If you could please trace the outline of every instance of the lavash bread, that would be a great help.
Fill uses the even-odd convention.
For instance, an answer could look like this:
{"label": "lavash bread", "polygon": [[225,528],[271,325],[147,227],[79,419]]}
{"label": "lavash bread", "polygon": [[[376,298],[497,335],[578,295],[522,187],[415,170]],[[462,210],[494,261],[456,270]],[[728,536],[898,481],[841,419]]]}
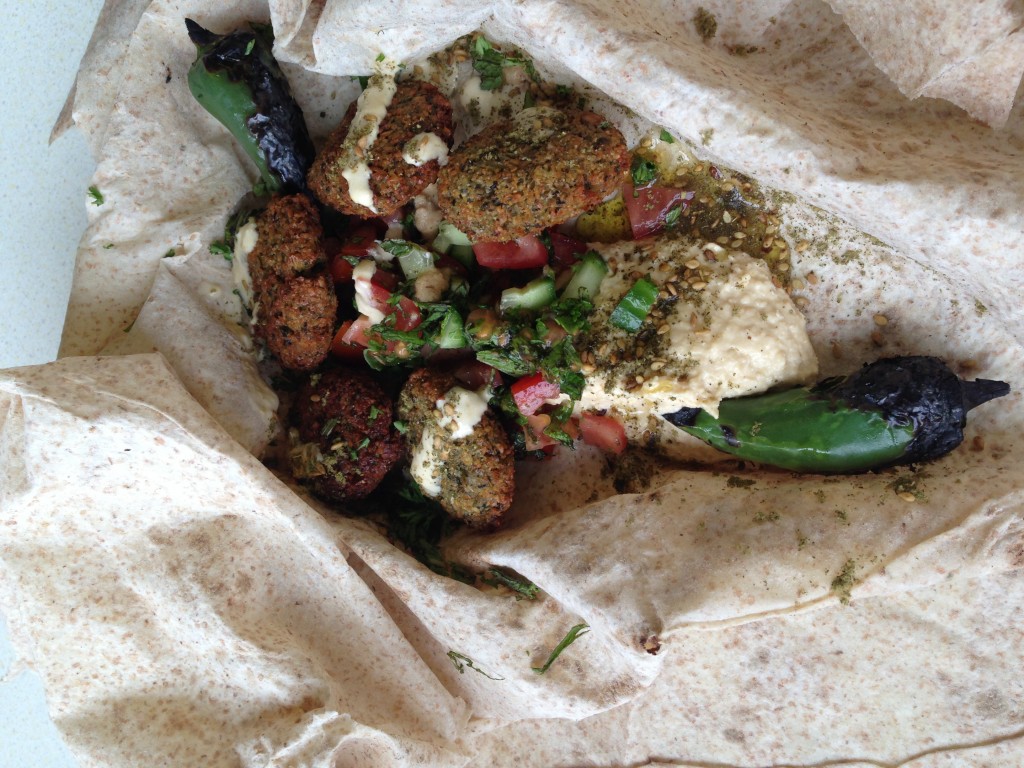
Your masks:
{"label": "lavash bread", "polygon": [[[120,766],[147,760],[176,765],[504,765],[642,764],[653,754],[671,764],[860,761],[953,764],[1024,762],[1019,725],[1024,652],[1015,615],[1021,604],[1024,377],[1021,250],[1021,104],[1001,131],[978,123],[945,102],[903,96],[940,92],[998,125],[1020,78],[1008,62],[983,70],[995,50],[1016,44],[1012,9],[991,13],[996,33],[975,46],[969,38],[937,58],[868,36],[884,7],[798,0],[744,6],[731,15],[727,3],[425,2],[245,2],[228,9],[193,0],[179,3],[109,2],[89,51],[70,111],[97,153],[96,184],[104,194],[81,244],[59,363],[0,374],[2,505],[0,595],[21,663],[42,675],[55,721],[81,765]],[[438,577],[397,549],[370,525],[325,510],[286,487],[250,455],[265,442],[270,391],[254,374],[243,337],[223,315],[231,284],[208,246],[253,178],[229,137],[190,100],[183,76],[194,55],[180,19],[187,14],[223,30],[245,17],[272,17],[289,78],[317,137],[337,120],[378,52],[410,60],[480,26],[496,40],[522,45],[545,73],[580,88],[633,138],[643,125],[662,124],[710,160],[744,171],[777,190],[813,341],[826,375],[888,353],[938,354],[964,374],[1010,381],[1016,393],[974,413],[963,448],[922,470],[828,480],[720,466],[717,472],[623,462],[613,466],[587,447],[533,469],[501,533],[456,535],[445,554],[470,566],[511,568],[540,586],[536,603]],[[590,627],[542,677],[532,671],[578,622]],[[717,15],[717,36],[703,41],[692,23],[699,4]],[[71,357],[157,349],[160,356]],[[871,709],[919,714],[890,724]],[[636,111],[638,120],[609,105],[608,96]]]}

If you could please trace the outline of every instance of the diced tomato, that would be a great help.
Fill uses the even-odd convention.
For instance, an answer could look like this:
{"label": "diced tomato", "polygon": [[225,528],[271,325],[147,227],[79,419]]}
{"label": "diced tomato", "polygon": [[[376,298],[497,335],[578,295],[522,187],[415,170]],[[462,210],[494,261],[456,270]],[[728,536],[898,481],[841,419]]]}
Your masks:
{"label": "diced tomato", "polygon": [[682,201],[684,211],[694,193],[653,184],[637,188],[628,182],[623,186],[622,194],[627,210],[634,239],[639,239],[653,235],[663,230],[666,224],[666,217],[670,211]]}
{"label": "diced tomato", "polygon": [[395,316],[395,328],[400,331],[411,331],[420,325],[422,321],[422,317],[419,308],[414,301],[405,296],[401,296],[396,304],[385,311],[385,315],[393,312]]}
{"label": "diced tomato", "polygon": [[468,271],[465,265],[453,257],[447,254],[441,254],[436,257],[435,265],[437,269],[450,269],[453,274],[463,277],[468,277]]}
{"label": "diced tomato", "polygon": [[525,442],[525,447],[527,451],[546,450],[555,446],[556,441],[543,432],[551,424],[551,417],[546,414],[536,414],[527,416],[527,425],[523,427]]}
{"label": "diced tomato", "polygon": [[329,266],[331,275],[335,284],[340,284],[351,280],[353,273],[353,266],[350,261],[340,254],[335,254],[329,257]]}
{"label": "diced tomato", "polygon": [[466,361],[453,371],[454,377],[462,384],[471,390],[478,390],[485,386],[496,387],[501,386],[503,380],[500,372],[494,368],[475,359],[471,359]]}
{"label": "diced tomato", "polygon": [[521,378],[510,386],[510,391],[520,412],[529,417],[536,413],[539,408],[544,405],[546,400],[556,397],[560,394],[560,388],[557,383],[546,380],[541,372]]}
{"label": "diced tomato", "polygon": [[495,242],[474,244],[473,249],[478,264],[491,269],[527,269],[545,266],[548,262],[548,252],[543,242],[537,236],[529,235],[513,241],[500,243]]}
{"label": "diced tomato", "polygon": [[379,286],[389,291],[393,291],[398,287],[399,279],[397,274],[384,269],[378,268],[373,274],[371,281],[374,285]]}
{"label": "diced tomato", "polygon": [[344,238],[337,253],[358,258],[363,258],[368,256],[376,241],[378,236],[377,228],[372,222],[364,221],[353,227]]}
{"label": "diced tomato", "polygon": [[622,424],[614,418],[590,413],[583,413],[579,424],[580,434],[584,442],[608,453],[620,454],[626,449],[626,439],[625,430]]}
{"label": "diced tomato", "polygon": [[[359,280],[357,283],[357,300],[365,301],[368,306],[386,315],[393,311],[392,306],[388,303],[392,295],[389,290],[372,281]],[[369,312],[366,308],[361,308],[362,311]]]}
{"label": "diced tomato", "polygon": [[579,261],[577,256],[586,252],[588,248],[586,243],[551,229],[548,233],[551,243],[551,264],[559,271],[567,269]]}
{"label": "diced tomato", "polygon": [[[342,328],[345,329],[340,338],[340,343],[365,348],[369,346],[370,340],[368,332],[372,324],[369,317],[365,315],[360,315],[356,320],[343,323]],[[334,341],[338,341],[337,335]]]}
{"label": "diced tomato", "polygon": [[354,321],[348,320],[342,323],[334,337],[331,346],[331,352],[337,357],[348,360],[359,360],[363,359],[363,352],[365,345],[360,345],[350,341],[346,341],[345,337],[349,334]]}

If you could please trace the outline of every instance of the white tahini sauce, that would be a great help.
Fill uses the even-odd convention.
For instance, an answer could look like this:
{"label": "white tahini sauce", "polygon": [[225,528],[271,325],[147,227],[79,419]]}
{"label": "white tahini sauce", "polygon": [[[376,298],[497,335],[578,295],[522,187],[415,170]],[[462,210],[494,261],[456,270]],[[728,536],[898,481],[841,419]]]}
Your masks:
{"label": "white tahini sauce", "polygon": [[403,146],[403,160],[408,164],[418,167],[436,159],[442,166],[448,158],[448,146],[437,134],[430,132],[417,134]]}
{"label": "white tahini sauce", "polygon": [[254,249],[258,241],[258,232],[255,220],[250,219],[236,233],[231,267],[233,280],[239,292],[240,297],[246,307],[252,307],[254,297],[251,277],[248,266],[248,256]]}
{"label": "white tahini sauce", "polygon": [[352,200],[376,213],[370,182],[370,171],[368,160],[371,148],[378,135],[380,123],[384,118],[397,88],[394,74],[396,68],[382,66],[380,71],[370,78],[366,88],[357,100],[357,109],[345,139],[346,161],[342,174],[349,186],[349,194]]}
{"label": "white tahini sauce", "polygon": [[468,437],[486,413],[491,392],[487,386],[476,392],[456,386],[448,390],[443,398],[436,400],[436,410],[442,414],[441,418],[425,425],[420,441],[412,449],[410,473],[425,495],[435,498],[441,494],[440,476],[443,464],[442,451],[436,445],[443,446],[443,442]]}
{"label": "white tahini sauce", "polygon": [[424,429],[422,437],[418,445],[413,448],[410,466],[410,473],[422,492],[429,497],[435,498],[441,494],[440,475],[440,465],[438,461],[437,452],[432,445],[437,433],[435,429],[429,427]]}
{"label": "white tahini sauce", "polygon": [[362,314],[367,316],[373,324],[381,323],[384,319],[384,313],[373,306],[371,281],[376,269],[376,263],[371,259],[363,259],[353,269],[353,276],[355,291],[355,299],[357,310]]}
{"label": "white tahini sauce", "polygon": [[[437,400],[436,407],[443,415],[439,423],[440,427],[447,432],[449,425],[454,422],[456,426],[454,431],[448,433],[451,439],[457,439],[469,436],[480,421],[487,410],[490,391],[485,388],[476,392],[459,387],[454,387],[446,393],[444,398]],[[445,405],[451,405],[454,410],[453,414],[449,415],[445,414]]]}

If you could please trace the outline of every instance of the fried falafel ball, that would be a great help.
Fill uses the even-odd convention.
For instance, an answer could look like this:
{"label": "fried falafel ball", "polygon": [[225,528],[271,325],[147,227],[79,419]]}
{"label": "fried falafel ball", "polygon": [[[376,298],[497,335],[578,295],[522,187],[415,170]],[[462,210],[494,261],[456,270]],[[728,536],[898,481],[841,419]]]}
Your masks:
{"label": "fried falafel ball", "polygon": [[315,369],[326,357],[331,344],[338,305],[323,246],[323,234],[318,211],[309,198],[302,194],[274,198],[256,218],[258,240],[247,258],[254,294],[253,330],[286,369],[303,371]]}
{"label": "fried falafel ball", "polygon": [[[308,186],[320,201],[340,212],[365,218],[376,216],[386,218],[408,202],[436,180],[440,162],[425,154],[423,142],[432,134],[443,142],[446,149],[451,146],[453,136],[452,109],[448,99],[432,84],[419,81],[404,81],[397,84],[397,89],[379,126],[377,136],[369,147],[365,146],[365,136],[348,134],[358,107],[353,103],[316,158],[307,176]],[[353,200],[348,181],[342,174],[365,159],[370,171],[369,185],[375,211]],[[413,162],[409,162],[403,157],[406,153]]]}
{"label": "fried falafel ball", "polygon": [[475,241],[509,241],[556,225],[597,206],[620,185],[629,167],[629,153],[623,135],[603,117],[592,112],[539,107],[525,109],[509,121],[497,122],[467,141],[451,154],[447,164],[439,173],[437,183],[438,205],[447,220]]}
{"label": "fried falafel ball", "polygon": [[292,445],[291,458],[293,474],[318,496],[330,502],[344,502],[363,498],[373,491],[404,455],[404,442],[394,426],[394,405],[382,388],[368,373],[359,370],[338,368],[312,375],[300,388],[293,407],[293,420],[296,426],[298,442]]}
{"label": "fried falafel ball", "polygon": [[[453,375],[422,367],[411,374],[398,399],[398,416],[408,427],[407,437],[413,464],[412,472],[425,495],[434,497],[448,514],[474,528],[495,527],[511,505],[514,493],[514,454],[508,435],[498,419],[489,409],[485,410],[469,435],[453,439],[450,427],[443,427],[441,420],[447,414],[438,411],[437,400],[447,400],[445,408],[453,408],[452,400],[463,394],[473,397],[475,393],[456,390],[457,383]],[[429,478],[417,477],[417,464],[421,473],[429,473]]]}

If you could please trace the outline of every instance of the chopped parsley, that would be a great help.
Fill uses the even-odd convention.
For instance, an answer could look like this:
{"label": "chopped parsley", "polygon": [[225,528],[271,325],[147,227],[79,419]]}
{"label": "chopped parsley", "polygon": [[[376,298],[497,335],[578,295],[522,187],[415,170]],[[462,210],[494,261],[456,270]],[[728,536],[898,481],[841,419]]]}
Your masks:
{"label": "chopped parsley", "polygon": [[453,663],[460,674],[464,674],[465,669],[468,668],[477,672],[492,680],[500,681],[505,679],[502,677],[495,677],[490,675],[475,664],[475,663],[470,657],[450,649],[446,655]]}
{"label": "chopped parsley", "polygon": [[210,243],[209,250],[213,255],[221,255],[226,261],[233,261],[233,249],[228,244],[221,240]]}
{"label": "chopped parsley", "polygon": [[535,600],[539,592],[539,588],[531,582],[516,574],[509,573],[502,569],[492,566],[481,579],[483,583],[493,586],[499,586],[507,588],[514,592],[517,600],[527,599]]}
{"label": "chopped parsley", "polygon": [[88,194],[94,206],[100,206],[105,203],[105,199],[103,195],[97,187],[95,185],[88,187]]}
{"label": "chopped parsley", "polygon": [[524,67],[530,78],[535,81],[539,81],[539,76],[532,62],[529,58],[518,56],[509,56],[493,46],[482,36],[478,36],[474,41],[470,52],[474,69],[480,76],[481,82],[480,86],[482,90],[489,91],[500,88],[504,84],[503,71],[504,67],[520,66]]}
{"label": "chopped parsley", "polygon": [[640,187],[648,184],[654,181],[657,177],[657,167],[655,163],[639,156],[635,156],[632,162],[631,169],[631,175],[633,182],[636,187]]}
{"label": "chopped parsley", "polygon": [[250,55],[254,49],[256,41],[255,37],[249,41],[246,46],[245,51],[244,50],[245,55]]}
{"label": "chopped parsley", "polygon": [[321,429],[321,436],[325,439],[329,437],[339,422],[339,418],[329,418],[323,425]]}
{"label": "chopped parsley", "polygon": [[674,137],[666,130],[662,129],[660,133],[660,141],[670,144],[676,143]]}
{"label": "chopped parsley", "polygon": [[545,663],[540,667],[532,667],[531,669],[538,674],[544,674],[565,649],[581,636],[589,631],[589,625],[582,623],[572,627],[551,653]]}

